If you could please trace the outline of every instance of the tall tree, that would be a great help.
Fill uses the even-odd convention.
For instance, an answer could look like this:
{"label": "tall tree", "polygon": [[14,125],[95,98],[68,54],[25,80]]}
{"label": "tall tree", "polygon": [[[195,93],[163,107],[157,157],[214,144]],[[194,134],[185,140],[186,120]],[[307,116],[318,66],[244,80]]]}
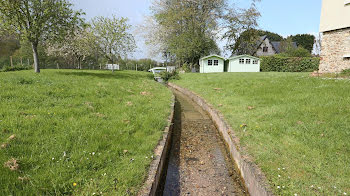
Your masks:
{"label": "tall tree", "polygon": [[257,31],[259,35],[260,36],[264,36],[266,35],[269,40],[272,41],[282,41],[285,39],[282,36],[276,33],[274,33],[269,31],[261,30],[257,30]]}
{"label": "tall tree", "polygon": [[176,57],[177,61],[183,63],[185,62],[194,64],[198,62],[199,58],[210,53],[216,53],[220,52],[216,44],[215,40],[217,37],[219,26],[219,21],[226,5],[226,0],[158,0],[154,0],[151,9],[153,13],[152,18],[148,20],[150,28],[147,29],[151,30],[147,38],[147,43],[156,43],[156,45],[161,46],[161,53],[166,53]]}
{"label": "tall tree", "polygon": [[38,53],[38,46],[40,42],[46,39],[57,39],[74,26],[80,19],[81,12],[71,10],[72,4],[65,0],[0,0],[0,16],[6,26],[13,28],[23,36],[31,43],[33,53],[35,72],[40,73]]}
{"label": "tall tree", "polygon": [[298,35],[291,36],[292,40],[297,43],[297,45],[302,47],[306,49],[311,53],[312,52],[315,41],[315,36],[310,34],[296,34]]}
{"label": "tall tree", "polygon": [[100,16],[93,19],[92,22],[92,26],[93,32],[96,37],[98,46],[99,46],[100,50],[108,60],[110,63],[114,64],[117,58],[124,57],[129,53],[134,52],[136,46],[134,36],[129,32],[132,26],[127,23],[128,19],[126,18],[118,18],[114,15],[112,18],[108,18]]}
{"label": "tall tree", "polygon": [[224,16],[226,23],[226,28],[227,30],[223,36],[224,39],[227,39],[227,43],[226,48],[230,50],[234,54],[240,55],[241,54],[248,54],[253,55],[256,50],[257,44],[259,37],[258,31],[254,29],[256,29],[258,25],[257,21],[260,16],[260,12],[257,10],[256,5],[254,0],[249,9],[233,9],[229,10],[228,14]]}

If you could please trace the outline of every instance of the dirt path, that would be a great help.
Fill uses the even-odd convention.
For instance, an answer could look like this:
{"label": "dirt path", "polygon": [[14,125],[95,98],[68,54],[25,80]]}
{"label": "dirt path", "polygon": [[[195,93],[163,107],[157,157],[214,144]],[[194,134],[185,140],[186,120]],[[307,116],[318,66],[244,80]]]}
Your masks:
{"label": "dirt path", "polygon": [[247,195],[239,177],[236,172],[215,126],[206,113],[197,105],[191,100],[184,96],[180,92],[175,91],[176,98],[174,128],[174,134],[164,191],[163,195],[167,196],[190,195],[200,196],[233,195]]}

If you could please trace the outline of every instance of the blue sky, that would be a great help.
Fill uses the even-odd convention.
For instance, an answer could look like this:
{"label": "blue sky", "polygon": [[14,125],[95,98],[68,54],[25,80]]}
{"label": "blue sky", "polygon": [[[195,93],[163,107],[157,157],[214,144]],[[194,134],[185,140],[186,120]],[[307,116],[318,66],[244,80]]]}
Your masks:
{"label": "blue sky", "polygon": [[[302,33],[308,33],[317,34],[319,30],[321,6],[322,0],[262,0],[258,5],[260,11],[262,16],[259,21],[260,28],[269,31],[278,33],[283,36],[285,36]],[[149,6],[150,8],[152,0],[72,0],[73,3],[76,9],[81,9],[86,13],[86,17],[88,20],[96,16],[109,16],[113,15],[127,17],[132,25],[135,27],[143,23],[144,16],[150,15]],[[137,52],[132,56],[135,58],[144,58],[148,57],[147,52],[147,48],[144,46],[142,38],[136,37],[138,48]],[[236,5],[243,7],[249,5],[249,0],[230,0],[230,2],[235,2]]]}

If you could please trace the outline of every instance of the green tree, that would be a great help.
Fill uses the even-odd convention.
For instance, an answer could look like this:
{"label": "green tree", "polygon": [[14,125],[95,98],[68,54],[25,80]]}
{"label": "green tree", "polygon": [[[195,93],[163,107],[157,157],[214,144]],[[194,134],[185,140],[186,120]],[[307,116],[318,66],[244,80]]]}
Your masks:
{"label": "green tree", "polygon": [[312,52],[315,41],[315,36],[310,34],[296,34],[298,35],[291,36],[292,40],[297,43],[297,45],[302,47],[308,50],[310,54]]}
{"label": "green tree", "polygon": [[199,57],[213,53],[220,53],[215,41],[219,26],[219,21],[226,6],[226,0],[213,0],[209,1],[205,0],[154,0],[153,5],[151,8],[153,14],[152,18],[148,20],[148,24],[149,28],[147,28],[150,32],[147,38],[147,44],[161,46],[161,48],[154,47],[161,53],[169,53],[171,54],[165,56],[174,56],[179,63],[189,62],[190,63],[198,63]]}
{"label": "green tree", "polygon": [[115,63],[117,59],[127,56],[128,53],[134,52],[136,47],[135,40],[132,34],[129,33],[131,26],[127,23],[129,19],[125,18],[118,18],[114,16],[110,18],[100,16],[92,19],[92,30],[96,38],[96,41],[101,52],[108,61],[113,64]]}
{"label": "green tree", "polygon": [[282,36],[276,33],[271,32],[269,31],[261,30],[257,30],[259,36],[265,36],[265,34],[270,41],[282,41],[285,39]]}
{"label": "green tree", "polygon": [[40,73],[38,53],[38,47],[41,41],[48,39],[57,39],[62,38],[65,32],[72,28],[80,19],[81,12],[71,10],[72,4],[65,0],[0,0],[0,16],[6,27],[11,27],[18,32],[30,42],[33,52],[35,72]]}
{"label": "green tree", "polygon": [[260,16],[260,12],[257,10],[256,5],[254,0],[249,9],[241,9],[238,11],[234,9],[229,10],[228,14],[224,16],[226,23],[226,28],[227,30],[222,38],[227,39],[227,43],[226,48],[230,50],[234,54],[240,55],[243,54],[248,54],[252,55],[256,52],[257,43],[259,39],[258,33],[255,29],[258,25],[257,21]]}

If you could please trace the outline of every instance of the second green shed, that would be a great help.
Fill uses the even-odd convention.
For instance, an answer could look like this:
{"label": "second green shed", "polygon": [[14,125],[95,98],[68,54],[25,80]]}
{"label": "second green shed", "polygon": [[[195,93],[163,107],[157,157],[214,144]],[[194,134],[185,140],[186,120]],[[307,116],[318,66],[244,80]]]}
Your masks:
{"label": "second green shed", "polygon": [[234,56],[229,58],[229,64],[227,70],[227,72],[260,72],[260,59],[257,57],[252,56],[248,55],[240,55],[238,56]]}

